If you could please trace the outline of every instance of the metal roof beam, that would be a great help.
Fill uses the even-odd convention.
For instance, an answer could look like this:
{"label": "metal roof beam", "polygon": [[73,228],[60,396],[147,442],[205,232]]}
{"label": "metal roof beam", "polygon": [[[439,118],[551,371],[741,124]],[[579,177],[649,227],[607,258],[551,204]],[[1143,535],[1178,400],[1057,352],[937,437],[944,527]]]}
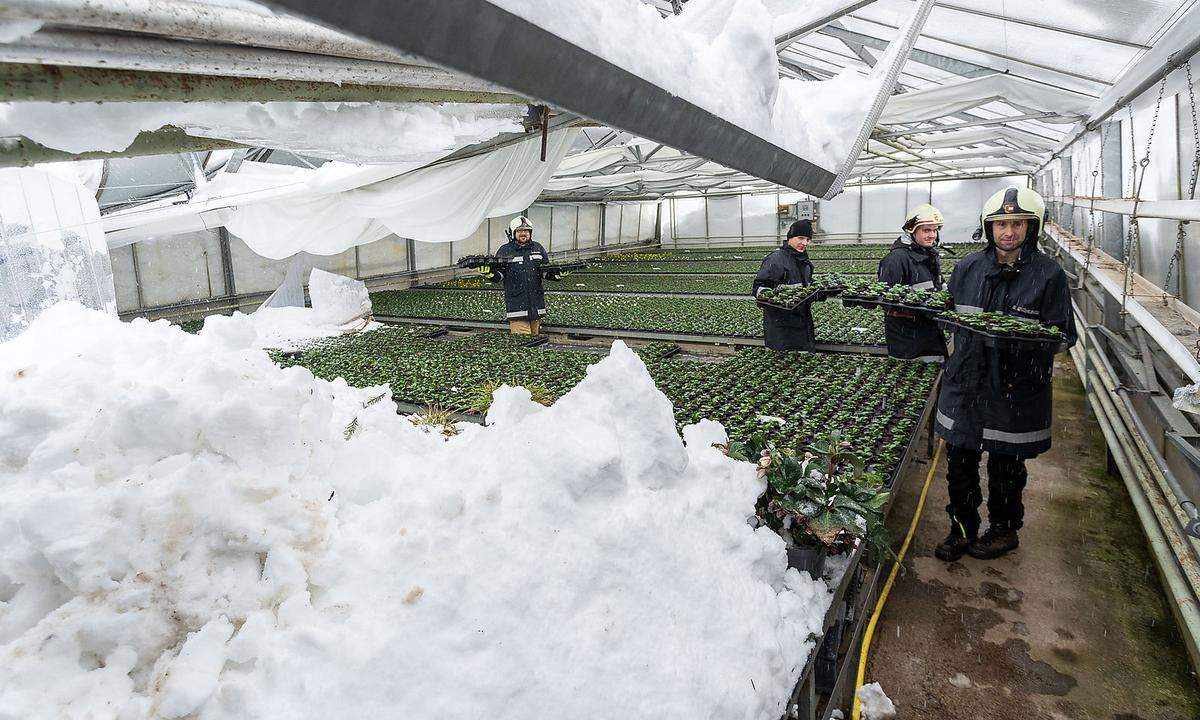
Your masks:
{"label": "metal roof beam", "polygon": [[1150,46],[1118,38],[1103,36],[1091,33],[1063,28],[1034,21],[1014,18],[978,9],[961,6],[950,3],[935,0],[936,7],[957,12],[1004,21],[1010,23],[1059,33],[1087,39],[1143,50],[1150,49]]}
{"label": "metal roof beam", "polygon": [[368,85],[300,80],[274,80],[214,75],[39,64],[0,63],[0,102],[38,101],[49,102],[258,102],[282,101],[303,102],[410,102],[441,103],[445,102],[519,104],[527,103],[523,98],[507,93],[400,86]]}
{"label": "metal roof beam", "polygon": [[896,132],[879,133],[878,138],[889,138],[904,137],[919,134],[942,132],[949,132],[971,127],[981,127],[1001,125],[1016,121],[1038,119],[1048,117],[1061,117],[1061,114],[1046,112],[999,118],[995,119],[985,119],[955,124],[940,125]]}
{"label": "metal roof beam", "polygon": [[485,0],[409,0],[403,3],[331,3],[326,0],[273,0],[272,5],[306,16],[351,35],[377,41],[400,52],[414,54],[438,65],[487,80],[516,93],[536,98],[596,121],[683,150],[761,178],[805,192],[824,195],[835,183],[837,175],[615,64]]}
{"label": "metal roof beam", "polygon": [[[1112,85],[1109,81],[1074,72],[1057,67],[1041,64],[1034,61],[989,50],[958,41],[928,34],[922,34],[922,38],[984,54],[1006,61],[1019,63],[1043,70],[1107,86]],[[897,26],[873,19],[851,14],[850,18],[895,30],[899,30]]]}
{"label": "metal roof beam", "polygon": [[[874,67],[877,60],[865,47],[862,43],[853,41],[844,37],[839,39],[847,48],[865,64],[870,67]],[[835,21],[829,26],[838,29],[845,29],[840,23]]]}
{"label": "metal roof beam", "polygon": [[[908,55],[911,60],[962,77],[972,78],[1002,72],[996,69],[978,65],[916,48],[913,48]],[[826,26],[817,32],[842,41],[848,41],[885,51],[890,41],[842,28]]]}
{"label": "metal roof beam", "polygon": [[852,0],[844,3],[836,9],[797,28],[776,37],[776,49],[781,50],[796,41],[837,19],[871,4],[874,0]]}
{"label": "metal roof beam", "polygon": [[94,151],[75,153],[50,148],[24,137],[0,138],[0,167],[17,167],[32,166],[40,163],[97,159],[121,158],[246,147],[242,144],[223,140],[190,136],[177,128],[167,127],[156,131],[140,133],[126,149],[113,152]]}

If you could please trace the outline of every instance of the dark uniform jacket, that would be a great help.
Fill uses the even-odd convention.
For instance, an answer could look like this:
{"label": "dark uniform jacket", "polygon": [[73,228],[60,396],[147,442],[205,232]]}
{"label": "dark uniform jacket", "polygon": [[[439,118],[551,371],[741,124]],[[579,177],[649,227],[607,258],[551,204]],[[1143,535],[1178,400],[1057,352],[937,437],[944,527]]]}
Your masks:
{"label": "dark uniform jacket", "polygon": [[[896,240],[888,254],[881,260],[878,270],[878,279],[883,282],[911,286],[918,289],[939,290],[943,287],[940,263],[936,250],[923,248],[907,238],[901,238]],[[946,344],[944,335],[934,320],[926,316],[904,317],[887,313],[884,319],[886,341],[889,355],[896,358],[932,361],[944,358],[946,354]]]}
{"label": "dark uniform jacket", "polygon": [[549,262],[547,251],[538,243],[531,240],[523,246],[511,241],[501,246],[496,253],[497,259],[508,260],[495,266],[489,278],[493,282],[503,279],[506,314],[509,321],[530,321],[539,319],[546,314],[543,284],[543,275],[551,279],[558,279],[552,275],[547,275],[541,268]]}
{"label": "dark uniform jacket", "polygon": [[1051,447],[1052,374],[1054,353],[1074,344],[1076,338],[1068,281],[1061,267],[1037,249],[1036,242],[1026,241],[1014,271],[1002,269],[991,246],[966,257],[954,269],[949,285],[957,313],[992,311],[1037,321],[1064,331],[1065,347],[1027,350],[1011,350],[985,346],[983,336],[961,329],[954,331],[953,352],[946,363],[937,413],[937,431],[950,445],[1032,458]]}
{"label": "dark uniform jacket", "polygon": [[[806,302],[794,311],[763,307],[765,344],[768,348],[776,350],[813,350],[815,346],[813,321],[811,314],[811,302]],[[756,297],[761,288],[773,288],[781,285],[794,284],[808,285],[812,282],[813,266],[806,253],[800,253],[785,244],[765,258],[753,282],[753,292]]]}

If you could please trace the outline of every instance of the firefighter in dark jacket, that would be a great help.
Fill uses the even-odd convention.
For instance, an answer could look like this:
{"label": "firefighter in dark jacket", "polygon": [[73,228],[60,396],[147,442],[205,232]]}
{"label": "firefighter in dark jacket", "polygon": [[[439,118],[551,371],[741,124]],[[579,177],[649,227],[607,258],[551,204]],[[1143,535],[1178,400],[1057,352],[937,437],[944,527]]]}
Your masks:
{"label": "firefighter in dark jacket", "polygon": [[[1024,461],[1048,450],[1051,444],[1052,371],[1055,352],[1071,347],[1076,339],[1068,281],[1061,267],[1037,248],[1045,213],[1043,199],[1031,189],[1012,187],[994,194],[984,205],[980,219],[988,243],[985,249],[965,257],[955,268],[948,286],[958,313],[998,312],[1060,328],[1066,341],[1058,348],[1006,349],[985,346],[983,336],[961,329],[954,332],[953,351],[946,364],[936,417],[936,431],[947,443],[950,533],[934,552],[940,560],[955,561],[965,553],[979,559],[992,559],[1016,548],[1023,517],[1022,493],[1027,477]],[[989,530],[979,537],[981,495],[979,468],[983,451],[987,452]]]}
{"label": "firefighter in dark jacket", "polygon": [[[808,286],[813,280],[813,266],[807,255],[806,250],[812,239],[812,223],[808,220],[800,220],[793,223],[789,229],[785,243],[765,258],[753,282],[753,293],[756,297],[761,289],[796,284]],[[811,314],[810,302],[806,302],[793,311],[763,307],[765,344],[769,349],[785,351],[813,350],[815,346],[813,321]]]}
{"label": "firefighter in dark jacket", "polygon": [[543,284],[543,278],[556,281],[561,277],[553,271],[542,270],[542,266],[548,264],[548,254],[544,248],[532,239],[534,228],[526,216],[518,216],[512,220],[506,233],[509,241],[498,249],[495,256],[499,262],[494,266],[482,266],[477,271],[494,283],[503,279],[506,314],[512,334],[539,334],[542,317],[546,314]]}
{"label": "firefighter in dark jacket", "polygon": [[[895,241],[889,253],[881,260],[878,270],[878,279],[883,282],[910,286],[917,289],[942,290],[943,284],[939,257],[936,248],[944,221],[940,212],[928,203],[912,209],[902,228],[903,235]],[[932,318],[902,310],[888,309],[884,319],[886,341],[889,355],[896,358],[934,362],[943,360],[946,355],[946,342],[941,330]]]}

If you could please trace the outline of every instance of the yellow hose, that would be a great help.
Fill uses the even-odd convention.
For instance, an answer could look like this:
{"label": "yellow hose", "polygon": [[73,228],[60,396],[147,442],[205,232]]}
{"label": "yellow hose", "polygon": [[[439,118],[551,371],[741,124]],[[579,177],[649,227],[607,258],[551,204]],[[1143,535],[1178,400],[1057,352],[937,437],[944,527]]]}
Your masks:
{"label": "yellow hose", "polygon": [[872,639],[877,623],[913,537],[921,516],[930,484],[936,471],[944,443],[939,440],[913,517],[906,536],[898,555],[898,559],[891,570],[869,621],[864,637],[858,665],[852,716],[853,720],[861,720],[861,709],[857,691],[864,684],[866,663]]}

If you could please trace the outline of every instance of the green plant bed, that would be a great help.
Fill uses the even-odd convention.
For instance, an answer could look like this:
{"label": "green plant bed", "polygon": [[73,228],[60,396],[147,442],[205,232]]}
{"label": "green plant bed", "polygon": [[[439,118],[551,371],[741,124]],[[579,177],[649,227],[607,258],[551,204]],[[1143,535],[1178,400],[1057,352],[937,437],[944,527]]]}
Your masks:
{"label": "green plant bed", "polygon": [[[749,294],[754,274],[704,275],[667,275],[645,274],[576,273],[558,282],[548,282],[543,285],[547,292],[612,292],[718,294]],[[468,277],[431,285],[435,289],[455,289],[496,290],[499,286],[480,277]]]}
{"label": "green plant bed", "polygon": [[[868,356],[773,352],[760,348],[746,348],[726,358],[706,360],[683,356],[665,356],[667,345],[654,342],[637,348],[659,388],[671,399],[679,427],[707,418],[723,423],[732,439],[748,440],[760,434],[781,447],[798,447],[837,427],[869,469],[888,475],[897,467],[914,432],[937,373],[936,366]],[[302,366],[324,379],[344,378],[349,384],[361,387],[389,383],[394,397],[407,403],[461,412],[480,412],[481,389],[505,383],[537,388],[541,399],[551,403],[576,385],[599,356],[593,351],[521,345],[503,332],[484,332],[432,340],[386,328],[365,333],[320,341],[296,354],[272,356],[284,367]]]}
{"label": "green plant bed", "polygon": [[[762,313],[748,295],[743,299],[650,297],[624,295],[564,294],[546,296],[546,326],[561,328],[585,328],[753,338],[762,337]],[[416,289],[372,293],[371,298],[376,316],[423,319],[506,322],[502,292],[461,292]],[[828,303],[818,303],[813,309],[817,342],[833,344],[882,345],[884,341],[881,314],[869,310],[841,307]]]}
{"label": "green plant bed", "polygon": [[[704,260],[673,259],[653,261],[618,261],[590,262],[587,268],[572,275],[572,279],[584,275],[607,274],[613,273],[620,274],[757,274],[767,253],[763,253],[760,257],[749,259],[726,259]],[[848,259],[811,257],[816,273],[844,273],[876,275],[879,264],[879,259]],[[956,261],[947,257],[942,263],[943,272],[949,272]]]}
{"label": "green plant bed", "polygon": [[[631,261],[721,260],[736,259],[760,259],[780,245],[758,245],[754,246],[734,246],[701,248],[650,248],[617,253],[593,259],[588,262]],[[807,252],[812,260],[831,259],[845,259],[880,260],[891,251],[893,243],[846,244],[830,244],[818,242],[810,245]],[[983,243],[956,243],[942,246],[943,258],[961,258],[984,247]]]}

